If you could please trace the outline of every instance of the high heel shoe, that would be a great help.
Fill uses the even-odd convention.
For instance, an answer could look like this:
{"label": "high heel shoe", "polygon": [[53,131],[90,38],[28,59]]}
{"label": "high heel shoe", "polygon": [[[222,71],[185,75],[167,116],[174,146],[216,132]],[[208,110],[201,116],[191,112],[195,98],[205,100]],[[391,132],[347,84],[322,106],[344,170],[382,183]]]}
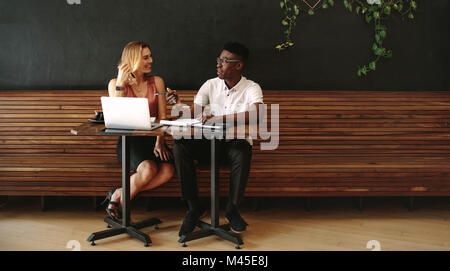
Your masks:
{"label": "high heel shoe", "polygon": [[[108,192],[106,197],[101,204],[103,206],[107,205],[106,206],[106,211],[111,219],[115,220],[122,219],[122,213],[119,208],[120,206],[119,202],[111,201],[112,196],[118,188],[114,188],[109,191]],[[112,205],[117,208],[114,209],[108,208],[109,206],[110,205]]]}
{"label": "high heel shoe", "polygon": [[116,187],[107,192],[107,195],[105,199],[100,203],[100,205],[104,206],[111,200],[112,196],[118,188]]}

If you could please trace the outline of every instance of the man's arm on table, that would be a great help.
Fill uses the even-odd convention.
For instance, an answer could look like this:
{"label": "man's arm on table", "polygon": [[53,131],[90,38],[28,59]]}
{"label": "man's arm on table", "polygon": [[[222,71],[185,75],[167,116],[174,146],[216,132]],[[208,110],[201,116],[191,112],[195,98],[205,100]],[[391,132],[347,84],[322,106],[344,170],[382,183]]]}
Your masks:
{"label": "man's arm on table", "polygon": [[[263,121],[259,119],[259,108],[262,103],[256,102],[258,103],[251,104],[248,111],[231,114],[215,116],[207,112],[203,114],[205,107],[194,103],[191,107],[192,117],[197,118],[202,121],[203,124],[207,122],[212,123],[223,123],[232,122],[236,125],[258,124]],[[252,116],[257,119],[251,121]],[[196,117],[195,113],[199,114]]]}

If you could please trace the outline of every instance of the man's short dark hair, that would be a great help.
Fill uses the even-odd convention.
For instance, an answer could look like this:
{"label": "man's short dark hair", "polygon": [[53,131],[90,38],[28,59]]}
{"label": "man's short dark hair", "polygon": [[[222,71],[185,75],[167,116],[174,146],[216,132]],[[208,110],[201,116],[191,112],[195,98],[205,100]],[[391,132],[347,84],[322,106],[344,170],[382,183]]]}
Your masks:
{"label": "man's short dark hair", "polygon": [[241,57],[243,62],[245,63],[248,61],[249,55],[250,53],[248,48],[244,45],[240,43],[236,42],[227,42],[222,49],[228,51]]}

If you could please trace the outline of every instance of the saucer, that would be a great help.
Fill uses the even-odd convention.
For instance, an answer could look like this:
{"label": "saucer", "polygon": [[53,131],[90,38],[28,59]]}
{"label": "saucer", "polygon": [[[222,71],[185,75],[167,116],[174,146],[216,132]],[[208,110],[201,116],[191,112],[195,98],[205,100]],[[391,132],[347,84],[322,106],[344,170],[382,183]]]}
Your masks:
{"label": "saucer", "polygon": [[95,123],[104,123],[104,120],[89,119],[88,119],[90,122]]}

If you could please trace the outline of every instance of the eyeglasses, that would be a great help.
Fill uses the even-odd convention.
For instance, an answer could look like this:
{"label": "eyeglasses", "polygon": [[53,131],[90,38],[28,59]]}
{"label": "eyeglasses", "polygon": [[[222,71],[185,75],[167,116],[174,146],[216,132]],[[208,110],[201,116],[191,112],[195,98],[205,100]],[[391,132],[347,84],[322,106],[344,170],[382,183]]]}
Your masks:
{"label": "eyeglasses", "polygon": [[236,63],[241,61],[242,60],[232,59],[222,59],[219,57],[217,57],[216,60],[217,64],[220,63],[223,65],[225,65],[227,63]]}

